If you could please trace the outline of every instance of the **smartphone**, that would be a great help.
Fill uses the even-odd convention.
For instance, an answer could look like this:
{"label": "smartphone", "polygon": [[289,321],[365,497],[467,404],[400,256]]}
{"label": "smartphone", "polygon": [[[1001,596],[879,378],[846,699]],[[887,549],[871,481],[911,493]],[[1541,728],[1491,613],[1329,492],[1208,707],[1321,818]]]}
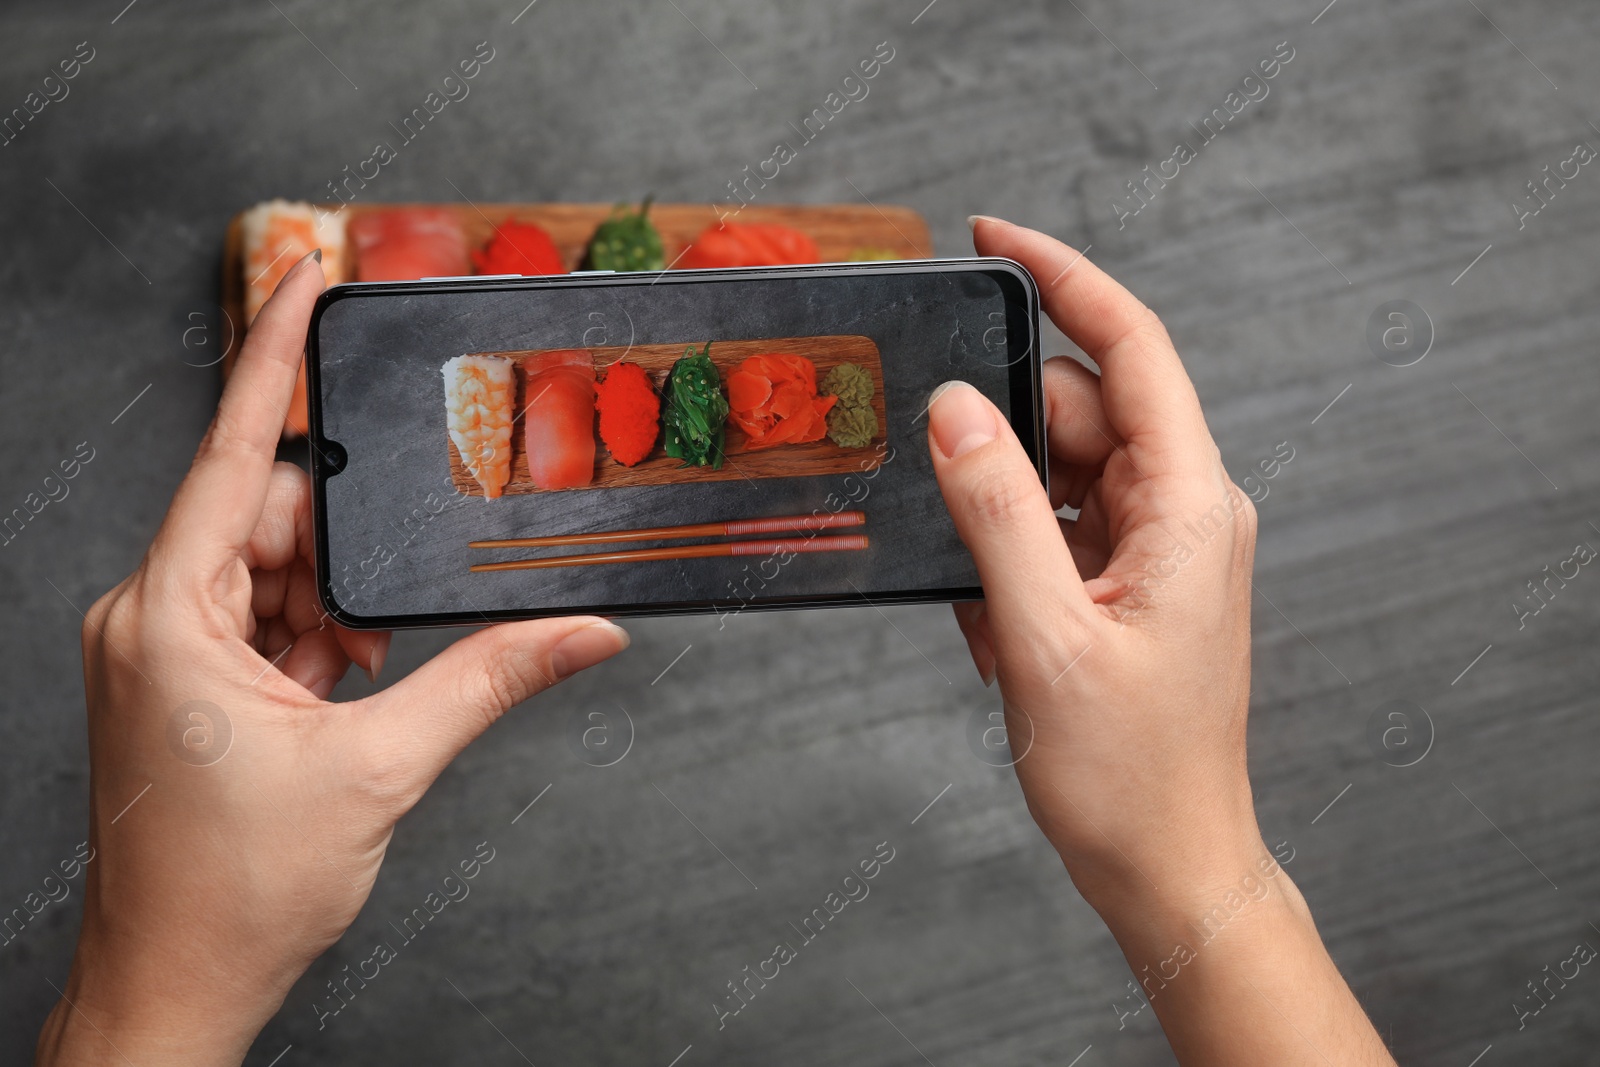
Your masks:
{"label": "smartphone", "polygon": [[341,625],[361,629],[470,624],[568,614],[655,615],[959,600],[981,598],[976,569],[945,508],[927,452],[929,394],[946,379],[970,381],[1004,411],[1042,479],[1046,481],[1036,285],[1022,265],[1001,258],[970,258],[718,270],[456,278],[338,285],[324,291],[315,308],[308,343],[308,395],[317,579],[324,608]]}

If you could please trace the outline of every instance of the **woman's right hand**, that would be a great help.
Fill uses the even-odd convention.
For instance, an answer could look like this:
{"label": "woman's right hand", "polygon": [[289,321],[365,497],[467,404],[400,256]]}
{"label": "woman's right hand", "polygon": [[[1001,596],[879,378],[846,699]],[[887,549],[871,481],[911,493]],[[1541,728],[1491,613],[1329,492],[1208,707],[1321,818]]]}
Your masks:
{"label": "woman's right hand", "polygon": [[[1254,507],[1225,472],[1192,386],[1159,318],[1078,252],[1045,235],[982,216],[973,221],[977,252],[1017,259],[1039,280],[1044,311],[1101,369],[1099,376],[1071,356],[1052,358],[1042,368],[1052,489],[1049,497],[1005,418],[980,392],[959,382],[939,392],[930,410],[930,443],[938,480],[959,532],[975,558],[987,600],[955,606],[980,674],[1000,682],[1013,758],[1030,810],[1091,904],[1167,885],[1235,879],[1263,856],[1244,759],[1249,687],[1251,573],[1256,527]],[[1081,510],[1076,520],[1058,519],[1054,512],[1064,504]]]}
{"label": "woman's right hand", "polygon": [[[1226,474],[1192,386],[1164,328],[1152,312],[1080,254],[1037,232],[982,217],[973,220],[977,251],[1020,261],[1042,284],[1041,302],[1053,321],[1102,369],[1098,376],[1073,358],[1054,358],[1043,367],[1052,493],[1047,494],[1007,420],[978,390],[959,382],[937,392],[930,408],[930,448],[939,483],[957,528],[976,561],[987,600],[955,608],[981,675],[999,681],[1016,770],[1029,808],[1083,894],[1108,923],[1138,980],[1108,997],[1120,1027],[1151,1005],[1182,1064],[1394,1064],[1325,950],[1301,895],[1262,842],[1253,811],[1245,748],[1250,685],[1250,614],[1256,518],[1251,502]],[[1063,504],[1081,509],[1076,521],[1056,518]]]}

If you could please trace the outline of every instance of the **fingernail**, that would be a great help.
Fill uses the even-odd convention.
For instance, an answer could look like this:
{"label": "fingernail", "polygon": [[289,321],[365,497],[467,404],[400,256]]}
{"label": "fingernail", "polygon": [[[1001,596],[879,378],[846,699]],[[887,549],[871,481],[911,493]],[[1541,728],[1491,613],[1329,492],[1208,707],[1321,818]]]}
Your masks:
{"label": "fingernail", "polygon": [[954,459],[995,439],[997,432],[994,409],[971,384],[957,379],[941,384],[930,397],[930,424],[936,445],[947,458]]}
{"label": "fingernail", "polygon": [[385,661],[392,639],[392,633],[383,633],[379,638],[372,651],[367,673],[370,681],[376,683],[378,676]]}
{"label": "fingernail", "polygon": [[986,221],[1002,224],[1006,221],[993,216],[979,214],[969,215],[967,220],[970,228],[975,228],[979,221]]}
{"label": "fingernail", "polygon": [[318,248],[307,254],[290,269],[285,275],[285,279],[307,269],[307,265],[312,262],[320,263],[322,258],[321,249]]}
{"label": "fingernail", "polygon": [[563,679],[595,665],[627,648],[632,640],[624,629],[606,620],[588,625],[567,635],[551,651],[551,665],[557,679]]}
{"label": "fingernail", "polygon": [[979,670],[980,675],[985,687],[992,687],[996,677],[996,665],[991,663],[987,668]]}

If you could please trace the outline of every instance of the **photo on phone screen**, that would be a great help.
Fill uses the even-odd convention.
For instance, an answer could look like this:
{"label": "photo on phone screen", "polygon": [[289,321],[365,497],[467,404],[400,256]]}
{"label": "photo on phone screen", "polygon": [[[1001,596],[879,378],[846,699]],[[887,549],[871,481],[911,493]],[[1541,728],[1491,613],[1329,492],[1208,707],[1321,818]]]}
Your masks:
{"label": "photo on phone screen", "polygon": [[325,292],[313,321],[309,372],[318,569],[325,608],[340,623],[363,628],[476,622],[572,613],[635,614],[961,599],[981,596],[975,567],[944,506],[928,455],[926,406],[937,385],[956,378],[978,387],[1007,416],[1040,471],[1036,292],[1024,269],[1008,261],[978,259],[736,271],[340,286]]}

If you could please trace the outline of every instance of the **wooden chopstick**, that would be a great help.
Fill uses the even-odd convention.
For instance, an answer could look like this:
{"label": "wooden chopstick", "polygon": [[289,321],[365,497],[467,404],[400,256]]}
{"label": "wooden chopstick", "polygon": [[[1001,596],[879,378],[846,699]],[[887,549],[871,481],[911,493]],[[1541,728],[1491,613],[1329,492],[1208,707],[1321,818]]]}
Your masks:
{"label": "wooden chopstick", "polygon": [[468,543],[471,548],[549,547],[553,546],[700,537],[757,535],[782,532],[816,530],[863,525],[866,515],[860,511],[843,511],[831,514],[770,517],[695,524],[491,540],[478,540]]}
{"label": "wooden chopstick", "polygon": [[470,565],[471,572],[488,572],[535,569],[594,564],[726,556],[774,555],[784,552],[794,553],[863,550],[868,547],[868,537],[864,535],[838,535],[825,537],[739,541],[642,549],[621,550],[601,553],[547,557]]}

